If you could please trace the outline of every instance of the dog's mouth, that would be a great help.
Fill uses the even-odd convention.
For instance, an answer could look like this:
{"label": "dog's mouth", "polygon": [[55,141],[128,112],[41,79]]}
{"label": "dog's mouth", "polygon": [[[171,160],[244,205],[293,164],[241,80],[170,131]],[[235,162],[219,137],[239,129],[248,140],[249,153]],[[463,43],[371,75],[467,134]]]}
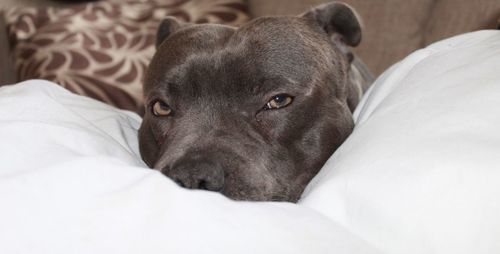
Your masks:
{"label": "dog's mouth", "polygon": [[[292,183],[282,184],[275,179],[270,179],[269,176],[245,174],[240,174],[236,172],[230,172],[218,163],[200,159],[183,161],[176,163],[172,166],[158,169],[161,173],[172,180],[179,186],[188,189],[194,189],[218,192],[231,199],[241,201],[280,201],[297,202],[300,197],[301,191],[294,191]],[[252,171],[246,168],[246,170],[240,169],[242,171]]]}

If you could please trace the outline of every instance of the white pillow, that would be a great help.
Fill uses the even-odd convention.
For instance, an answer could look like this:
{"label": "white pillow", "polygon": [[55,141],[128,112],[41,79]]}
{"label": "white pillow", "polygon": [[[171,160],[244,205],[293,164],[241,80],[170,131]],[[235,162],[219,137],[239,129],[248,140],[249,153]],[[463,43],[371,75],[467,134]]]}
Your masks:
{"label": "white pillow", "polygon": [[377,80],[356,111],[355,116],[357,124],[353,133],[330,159],[308,188],[300,204],[316,209],[386,253],[475,253],[500,253],[500,31],[481,31],[460,36],[437,43],[414,53],[393,67]]}
{"label": "white pillow", "polygon": [[379,253],[359,238],[312,209],[288,203],[261,203],[232,201],[217,193],[183,189],[161,174],[146,167],[138,155],[137,132],[141,119],[133,113],[118,110],[96,101],[72,94],[55,84],[39,80],[33,80],[0,89],[0,254],[23,253],[46,254],[89,253],[159,253],[163,254],[210,253],[224,254],[245,253]]}

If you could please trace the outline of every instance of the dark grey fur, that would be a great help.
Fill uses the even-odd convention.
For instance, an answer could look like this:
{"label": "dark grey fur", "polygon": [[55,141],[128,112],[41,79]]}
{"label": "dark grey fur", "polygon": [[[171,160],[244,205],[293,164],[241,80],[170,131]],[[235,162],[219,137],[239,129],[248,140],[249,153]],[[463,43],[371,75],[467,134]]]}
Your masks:
{"label": "dark grey fur", "polygon": [[[145,116],[139,133],[141,154],[145,162],[187,188],[201,188],[220,192],[233,199],[244,200],[264,200],[297,201],[305,187],[334,151],[339,147],[352,131],[353,125],[352,113],[363,92],[372,81],[372,77],[361,62],[350,52],[349,47],[358,45],[362,37],[359,22],[351,8],[346,5],[335,2],[320,6],[298,17],[264,17],[256,19],[239,28],[217,25],[199,25],[182,23],[172,18],[166,19],[159,28],[157,51],[150,64],[144,85],[145,103]],[[283,93],[293,96],[293,101],[288,107],[272,110],[263,110],[264,106],[274,95]],[[172,107],[172,115],[158,118],[152,114],[152,104],[157,100],[162,100]]]}

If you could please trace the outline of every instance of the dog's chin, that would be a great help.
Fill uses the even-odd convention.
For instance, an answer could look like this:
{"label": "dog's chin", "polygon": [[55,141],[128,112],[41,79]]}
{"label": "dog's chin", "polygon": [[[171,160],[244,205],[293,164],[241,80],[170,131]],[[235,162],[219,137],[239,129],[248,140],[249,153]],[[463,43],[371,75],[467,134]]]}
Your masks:
{"label": "dog's chin", "polygon": [[300,199],[301,193],[300,191],[295,192],[291,193],[289,192],[275,191],[265,192],[265,193],[257,191],[228,191],[222,190],[221,193],[225,196],[233,200],[240,201],[244,201],[267,202],[289,202],[296,203]]}

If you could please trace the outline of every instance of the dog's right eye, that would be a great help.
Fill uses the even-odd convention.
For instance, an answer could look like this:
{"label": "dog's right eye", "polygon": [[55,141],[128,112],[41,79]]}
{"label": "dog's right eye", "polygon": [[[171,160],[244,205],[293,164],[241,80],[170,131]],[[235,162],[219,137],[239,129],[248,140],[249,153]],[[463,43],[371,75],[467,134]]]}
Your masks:
{"label": "dog's right eye", "polygon": [[264,109],[268,110],[273,109],[279,109],[287,106],[293,101],[293,97],[289,95],[285,94],[280,94],[273,96],[266,104],[264,108]]}
{"label": "dog's right eye", "polygon": [[152,111],[153,115],[160,117],[169,116],[172,112],[172,110],[169,105],[162,101],[158,101],[160,100],[153,102]]}

